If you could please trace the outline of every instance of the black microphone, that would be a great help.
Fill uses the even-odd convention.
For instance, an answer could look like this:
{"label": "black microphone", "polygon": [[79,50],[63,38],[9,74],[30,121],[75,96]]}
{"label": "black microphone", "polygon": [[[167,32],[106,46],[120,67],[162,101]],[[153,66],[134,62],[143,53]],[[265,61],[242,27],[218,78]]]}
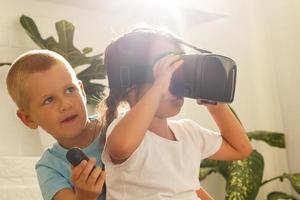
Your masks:
{"label": "black microphone", "polygon": [[88,161],[89,159],[82,150],[78,147],[74,147],[70,149],[69,149],[66,155],[67,160],[75,167],[79,164],[80,164],[81,161],[84,160]]}
{"label": "black microphone", "polygon": [[[74,167],[81,163],[82,160],[84,160],[88,161],[89,159],[83,151],[78,147],[74,147],[70,149],[69,149],[66,155],[67,160],[71,163]],[[103,191],[104,197],[106,193],[106,187],[104,182]],[[97,167],[95,166],[94,166],[91,172]],[[103,171],[104,169],[104,164],[102,169]]]}

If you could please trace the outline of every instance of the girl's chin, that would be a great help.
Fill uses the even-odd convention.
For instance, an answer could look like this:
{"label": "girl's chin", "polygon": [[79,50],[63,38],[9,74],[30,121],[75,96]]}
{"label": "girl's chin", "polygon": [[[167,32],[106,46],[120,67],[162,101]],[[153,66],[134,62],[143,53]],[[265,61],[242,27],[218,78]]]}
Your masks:
{"label": "girl's chin", "polygon": [[170,118],[176,116],[178,113],[179,115],[179,113],[181,109],[181,107],[177,107],[175,108],[171,108],[173,109],[162,113],[158,113],[155,115],[159,118]]}
{"label": "girl's chin", "polygon": [[183,106],[184,100],[183,98],[179,98],[177,99],[172,101],[173,105],[177,107],[181,107],[180,108]]}

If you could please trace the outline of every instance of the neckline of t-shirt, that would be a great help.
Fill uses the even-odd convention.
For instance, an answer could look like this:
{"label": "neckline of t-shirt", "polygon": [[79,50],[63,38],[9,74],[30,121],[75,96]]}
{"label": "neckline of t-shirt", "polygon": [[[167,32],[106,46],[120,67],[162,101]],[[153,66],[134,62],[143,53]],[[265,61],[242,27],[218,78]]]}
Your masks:
{"label": "neckline of t-shirt", "polygon": [[171,140],[158,135],[155,133],[149,130],[146,133],[152,136],[152,135],[156,138],[157,138],[162,141],[165,141],[169,143],[180,144],[181,142],[180,138],[179,138],[177,133],[173,130],[175,129],[173,126],[172,121],[171,123],[168,119],[168,127],[170,128],[174,135],[176,139],[177,140]]}
{"label": "neckline of t-shirt", "polygon": [[[81,149],[86,153],[92,152],[95,148],[98,148],[98,145],[100,138],[101,133],[97,135],[97,136],[92,143],[87,146],[87,147]],[[59,152],[63,152],[61,153],[66,154],[69,149],[67,149],[62,146],[58,143],[56,143],[53,145],[53,149],[57,149],[58,151]],[[100,152],[100,149],[99,150]]]}

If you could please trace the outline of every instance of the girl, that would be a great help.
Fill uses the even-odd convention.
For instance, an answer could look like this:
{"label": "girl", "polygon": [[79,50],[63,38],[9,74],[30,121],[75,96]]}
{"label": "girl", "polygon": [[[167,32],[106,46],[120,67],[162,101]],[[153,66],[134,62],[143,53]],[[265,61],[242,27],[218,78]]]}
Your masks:
{"label": "girl", "polygon": [[[205,105],[219,128],[221,134],[205,129],[190,119],[174,120],[167,119],[179,113],[184,101],[182,97],[173,96],[169,91],[170,80],[174,71],[183,63],[179,56],[170,52],[182,51],[179,40],[168,32],[152,29],[137,29],[117,39],[105,49],[105,65],[107,69],[110,90],[109,95],[104,102],[106,109],[105,114],[102,119],[107,130],[107,141],[102,156],[103,161],[106,166],[107,177],[106,182],[108,190],[106,199],[177,199],[192,200],[199,199],[197,195],[203,192],[194,192],[200,188],[198,177],[200,163],[203,158],[229,160],[244,159],[251,153],[252,148],[243,128],[230,110],[226,104]],[[153,65],[153,79],[142,78],[133,85],[127,80],[120,80],[120,73],[125,65],[137,69]],[[131,109],[126,114],[118,115],[117,110],[121,102],[127,102]],[[163,57],[153,64],[158,57]]]}

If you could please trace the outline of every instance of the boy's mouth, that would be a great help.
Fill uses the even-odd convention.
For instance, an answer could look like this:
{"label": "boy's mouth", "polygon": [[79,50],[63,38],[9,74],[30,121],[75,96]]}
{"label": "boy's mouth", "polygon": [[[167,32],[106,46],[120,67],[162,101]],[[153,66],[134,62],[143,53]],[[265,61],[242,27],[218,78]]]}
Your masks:
{"label": "boy's mouth", "polygon": [[67,123],[75,119],[78,115],[74,114],[75,115],[72,115],[62,120],[61,123]]}

